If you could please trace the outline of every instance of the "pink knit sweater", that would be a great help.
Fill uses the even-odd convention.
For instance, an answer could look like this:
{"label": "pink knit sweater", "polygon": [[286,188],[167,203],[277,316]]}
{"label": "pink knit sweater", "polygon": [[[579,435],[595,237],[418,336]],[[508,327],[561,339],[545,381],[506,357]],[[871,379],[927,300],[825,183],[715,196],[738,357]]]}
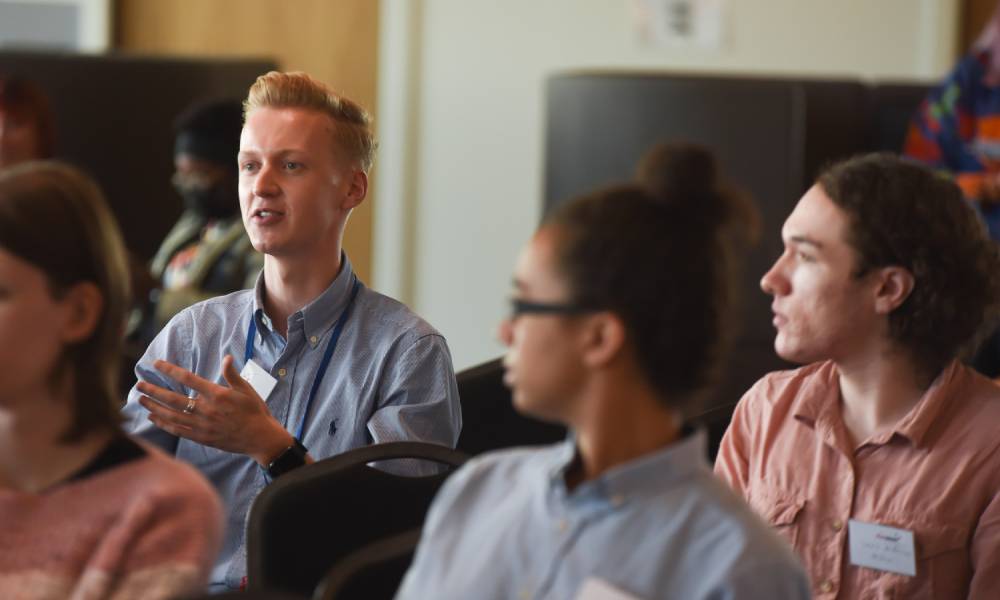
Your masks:
{"label": "pink knit sweater", "polygon": [[203,588],[221,542],[222,516],[220,503],[213,489],[191,467],[172,460],[157,450],[144,445],[147,455],[98,472],[88,477],[64,483],[37,495],[0,489],[0,599],[160,599],[197,591]]}

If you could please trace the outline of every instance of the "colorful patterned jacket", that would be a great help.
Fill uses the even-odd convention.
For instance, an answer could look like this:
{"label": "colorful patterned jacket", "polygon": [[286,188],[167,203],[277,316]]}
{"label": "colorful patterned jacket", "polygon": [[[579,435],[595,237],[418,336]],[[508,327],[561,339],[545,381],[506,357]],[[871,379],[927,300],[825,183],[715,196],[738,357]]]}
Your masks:
{"label": "colorful patterned jacket", "polygon": [[956,66],[941,85],[932,91],[919,108],[911,124],[904,143],[903,154],[952,175],[968,200],[977,205],[987,224],[994,239],[1000,239],[1000,207],[981,205],[983,187],[992,179],[1000,186],[1000,86],[991,86],[984,81],[988,59],[985,51],[965,56]]}

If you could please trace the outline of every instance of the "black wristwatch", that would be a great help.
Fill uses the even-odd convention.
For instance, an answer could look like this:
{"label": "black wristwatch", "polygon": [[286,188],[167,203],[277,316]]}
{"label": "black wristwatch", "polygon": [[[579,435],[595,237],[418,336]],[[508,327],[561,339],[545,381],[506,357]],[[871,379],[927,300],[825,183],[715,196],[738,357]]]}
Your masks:
{"label": "black wristwatch", "polygon": [[293,438],[293,444],[286,449],[269,464],[266,469],[267,474],[273,479],[306,464],[306,459],[308,451],[298,438]]}

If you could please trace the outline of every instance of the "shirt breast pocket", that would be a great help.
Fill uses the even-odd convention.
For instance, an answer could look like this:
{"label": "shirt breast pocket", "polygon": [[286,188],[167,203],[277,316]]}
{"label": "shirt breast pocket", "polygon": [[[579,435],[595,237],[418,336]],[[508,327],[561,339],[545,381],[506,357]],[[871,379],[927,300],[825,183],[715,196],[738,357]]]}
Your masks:
{"label": "shirt breast pocket", "polygon": [[923,522],[890,520],[882,523],[912,531],[914,535],[915,549],[916,577],[859,567],[873,580],[869,588],[876,592],[877,598],[914,600],[964,598],[968,593],[968,585],[972,575],[968,549],[967,531],[951,525]]}
{"label": "shirt breast pocket", "polygon": [[771,489],[764,490],[753,490],[748,498],[749,503],[756,513],[772,526],[777,533],[789,542],[794,549],[798,540],[799,520],[800,515],[805,506],[805,501],[790,493]]}

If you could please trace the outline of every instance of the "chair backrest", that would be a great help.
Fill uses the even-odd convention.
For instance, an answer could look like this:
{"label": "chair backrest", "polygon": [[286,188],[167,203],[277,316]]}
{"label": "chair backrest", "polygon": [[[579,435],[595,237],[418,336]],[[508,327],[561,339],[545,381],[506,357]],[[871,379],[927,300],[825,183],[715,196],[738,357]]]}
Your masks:
{"label": "chair backrest", "polygon": [[279,478],[261,492],[251,507],[247,526],[248,586],[250,590],[269,589],[309,596],[330,566],[343,557],[371,542],[397,533],[421,527],[433,497],[449,473],[416,477],[398,475],[368,466],[375,461],[389,467],[391,459],[417,459],[435,462],[454,470],[467,459],[465,454],[443,446],[418,442],[393,442],[362,447],[300,468]]}
{"label": "chair backrest", "polygon": [[564,427],[550,424],[521,415],[513,408],[511,392],[503,383],[503,366],[500,358],[461,371],[456,376],[462,411],[463,425],[457,446],[459,450],[474,455],[490,450],[509,447],[557,442],[565,438],[566,432]]}
{"label": "chair backrest", "polygon": [[737,403],[733,402],[717,406],[702,413],[690,419],[691,423],[706,430],[708,440],[707,457],[710,463],[714,463],[723,437],[729,425]]}
{"label": "chair backrest", "polygon": [[412,561],[421,533],[421,529],[414,529],[372,543],[345,557],[332,567],[316,589],[312,600],[393,600],[404,576]]}

